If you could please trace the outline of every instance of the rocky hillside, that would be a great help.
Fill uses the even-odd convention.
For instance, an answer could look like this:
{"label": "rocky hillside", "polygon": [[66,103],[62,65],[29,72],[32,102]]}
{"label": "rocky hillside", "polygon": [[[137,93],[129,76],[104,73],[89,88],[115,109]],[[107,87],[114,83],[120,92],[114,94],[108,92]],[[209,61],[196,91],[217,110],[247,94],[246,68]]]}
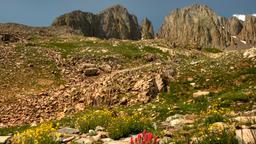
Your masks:
{"label": "rocky hillside", "polygon": [[[217,48],[204,47],[205,42],[209,46],[213,41],[220,44],[225,44],[222,38],[195,38],[199,43],[193,43],[186,47],[179,47],[179,43],[174,40],[166,39],[145,39],[153,33],[151,24],[148,20],[144,20],[141,27],[143,40],[102,39],[95,37],[85,37],[85,32],[89,35],[99,30],[106,36],[115,36],[115,34],[106,30],[106,27],[126,37],[133,36],[127,33],[120,32],[132,28],[133,23],[121,20],[135,19],[136,17],[116,14],[127,10],[119,6],[115,6],[101,12],[97,15],[78,11],[63,17],[61,23],[69,23],[69,26],[44,27],[38,28],[15,24],[0,24],[0,143],[13,143],[17,144],[36,143],[42,144],[77,143],[128,144],[145,138],[148,143],[155,141],[160,144],[175,143],[191,143],[195,144],[210,143],[220,144],[255,143],[256,123],[256,48],[233,50],[221,50]],[[230,45],[246,45],[249,40],[253,41],[254,27],[250,25],[256,22],[253,17],[248,17],[244,22],[234,18],[227,20],[219,17],[206,6],[196,5],[185,9],[177,10],[170,16],[184,16],[182,22],[188,25],[190,21],[194,24],[208,24],[207,28],[201,25],[188,28],[181,25],[175,25],[188,30],[194,30],[195,35],[202,36],[208,35],[215,36],[225,32],[230,39]],[[88,29],[76,21],[83,22],[87,26],[91,26],[95,21],[105,27]],[[199,10],[201,17],[207,19],[201,23],[201,18],[196,18]],[[118,29],[119,25],[131,24],[129,27]],[[102,21],[98,19],[99,14],[107,18]],[[214,15],[213,20],[206,16]],[[190,46],[199,47],[201,49],[194,49]],[[117,22],[112,25],[110,19]],[[246,42],[241,39],[248,36]],[[220,23],[225,28],[219,29]],[[167,32],[161,31],[165,34],[172,34]],[[231,24],[233,28],[226,26]],[[189,37],[185,36],[190,43]]]}
{"label": "rocky hillside", "polygon": [[246,20],[244,22],[234,17],[227,20],[226,18],[219,16],[212,10],[208,6],[204,5],[193,5],[191,6],[174,10],[167,16],[166,16],[162,25],[159,30],[158,34],[159,38],[164,38],[172,42],[174,46],[176,45],[194,47],[192,46],[201,47],[214,47],[218,48],[235,47],[235,48],[242,47],[250,47],[255,44],[255,17],[251,16],[246,16]]}
{"label": "rocky hillside", "polygon": [[68,26],[74,29],[79,31],[86,36],[93,36],[101,38],[109,38],[128,39],[137,40],[141,38],[139,25],[136,16],[129,14],[128,10],[120,5],[116,5],[102,11],[97,14],[95,14],[79,11],[74,11],[70,13],[65,14],[55,19],[52,25],[57,27],[60,26]]}

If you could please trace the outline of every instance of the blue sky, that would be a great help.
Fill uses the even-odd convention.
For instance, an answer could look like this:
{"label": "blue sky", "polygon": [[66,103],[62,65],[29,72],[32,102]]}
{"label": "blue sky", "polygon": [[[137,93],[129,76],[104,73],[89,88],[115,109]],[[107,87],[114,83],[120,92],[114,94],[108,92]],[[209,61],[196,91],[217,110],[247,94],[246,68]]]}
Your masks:
{"label": "blue sky", "polygon": [[165,16],[169,14],[171,10],[182,7],[197,3],[202,4],[206,4],[210,7],[215,10],[217,14],[228,17],[235,13],[246,13],[244,14],[256,13],[256,0],[1,0],[0,11],[0,23],[12,22],[24,24],[34,26],[46,26],[50,25],[54,18],[64,13],[79,9],[83,11],[93,12],[95,13],[114,4],[120,4],[128,8],[129,12],[136,15],[140,21],[143,17],[147,16],[152,22],[156,30],[160,26]]}

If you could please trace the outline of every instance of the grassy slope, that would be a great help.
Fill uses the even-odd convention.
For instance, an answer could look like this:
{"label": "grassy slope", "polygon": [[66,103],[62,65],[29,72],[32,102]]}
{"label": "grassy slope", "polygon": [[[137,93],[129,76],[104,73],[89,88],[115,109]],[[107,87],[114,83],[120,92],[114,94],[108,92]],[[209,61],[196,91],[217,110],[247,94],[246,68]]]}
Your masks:
{"label": "grassy slope", "polygon": [[[189,57],[178,57],[180,75],[173,80],[170,84],[170,89],[169,93],[164,92],[159,96],[159,100],[153,100],[149,103],[144,105],[135,105],[130,107],[122,106],[115,107],[113,111],[123,111],[129,114],[143,107],[142,115],[143,114],[157,123],[164,120],[169,116],[176,114],[192,114],[199,115],[199,119],[192,128],[185,128],[184,131],[190,131],[189,136],[191,137],[199,130],[204,128],[200,125],[205,123],[204,119],[209,116],[202,113],[206,113],[209,106],[218,105],[218,108],[226,108],[230,111],[238,112],[250,110],[255,103],[256,68],[254,67],[255,62],[242,59],[240,54],[231,54],[229,56],[225,56],[215,59],[208,58],[201,55]],[[148,53],[154,54],[159,56],[161,60],[167,60],[167,55],[159,50],[151,47],[145,47],[141,49],[135,44],[128,42],[120,42],[119,46],[113,46],[110,42],[104,41],[97,41],[95,42],[86,40],[82,41],[75,40],[70,42],[63,42],[60,40],[53,39],[45,43],[35,43],[35,46],[31,47],[19,47],[15,50],[20,54],[24,54],[27,56],[26,65],[32,63],[34,67],[28,67],[22,72],[17,71],[16,75],[18,75],[16,82],[23,81],[22,79],[29,79],[29,83],[24,85],[34,87],[33,80],[39,78],[44,78],[52,80],[58,85],[61,78],[58,71],[55,75],[52,74],[52,70],[56,70],[56,64],[37,52],[36,46],[43,48],[52,50],[60,53],[63,58],[81,55],[91,55],[97,57],[101,57],[105,55],[112,55],[116,54],[123,57],[123,66],[130,67],[147,62],[142,58]],[[74,123],[84,112],[64,119],[60,121],[61,125],[66,126],[75,126]],[[193,98],[192,94],[198,90],[203,90],[210,91],[210,95],[196,98]],[[178,132],[173,136],[175,141],[181,138],[179,137],[186,136],[182,132]],[[0,134],[5,134],[15,130],[15,128],[5,129],[0,130]],[[191,82],[196,83],[195,88],[190,85]],[[206,53],[215,51],[211,49],[205,51]],[[194,79],[191,81],[186,80],[190,77]],[[105,53],[102,53],[102,49],[107,50]],[[191,64],[191,62],[199,62],[195,64]],[[14,81],[8,81],[11,83]]]}

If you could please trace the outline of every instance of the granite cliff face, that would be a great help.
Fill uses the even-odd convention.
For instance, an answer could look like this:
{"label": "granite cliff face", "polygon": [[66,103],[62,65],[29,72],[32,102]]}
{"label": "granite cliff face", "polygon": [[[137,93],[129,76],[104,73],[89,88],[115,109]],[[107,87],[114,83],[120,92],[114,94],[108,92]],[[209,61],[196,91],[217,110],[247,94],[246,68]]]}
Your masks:
{"label": "granite cliff face", "polygon": [[147,17],[146,17],[142,20],[141,25],[141,35],[142,39],[153,39],[154,37],[154,32],[152,24],[150,20],[149,21]]}
{"label": "granite cliff face", "polygon": [[243,25],[242,21],[235,17],[232,17],[228,19],[227,22],[226,27],[228,27],[228,31],[229,31],[231,35],[238,35],[241,31],[243,29]]}
{"label": "granite cliff face", "polygon": [[230,36],[225,27],[225,19],[222,17],[216,15],[211,9],[204,5],[192,5],[192,6],[174,10],[171,14],[165,17],[164,22],[161,27],[158,34],[160,38],[164,38],[169,40],[175,43],[175,45],[187,45],[206,46],[221,47],[225,47],[229,45],[230,41]]}
{"label": "granite cliff face", "polygon": [[137,17],[133,15],[129,14],[128,10],[125,8],[119,5],[115,5],[97,14],[95,14],[79,11],[74,11],[70,13],[65,14],[55,19],[53,23],[52,22],[52,26],[68,26],[74,29],[79,31],[86,36],[93,36],[101,38],[105,38],[130,39],[135,40],[140,39],[140,31],[137,19]]}
{"label": "granite cliff face", "polygon": [[[174,10],[166,17],[157,34],[157,37],[166,39],[174,46],[180,46],[200,48],[201,47],[214,47],[218,48],[235,47],[250,47],[256,45],[256,17],[248,15],[242,20],[236,17],[230,17],[229,19],[219,16],[211,9],[208,6],[195,4],[191,6]],[[139,26],[136,16],[129,14],[127,9],[119,5],[115,5],[96,14],[79,11],[74,11],[63,15],[55,19],[51,26],[55,27],[66,26],[71,28],[85,36],[90,36],[109,39],[109,38],[126,39],[136,40],[143,39],[150,39],[154,38],[154,33],[152,23],[145,17]]]}
{"label": "granite cliff face", "polygon": [[138,23],[137,18],[136,16],[129,14],[127,9],[119,5],[116,5],[100,12],[97,16],[99,19],[99,34],[98,32],[99,37],[108,38],[128,39],[134,39],[132,40],[140,39],[140,32]]}
{"label": "granite cliff face", "polygon": [[95,15],[91,13],[83,12],[78,10],[70,13],[65,14],[55,19],[53,23],[52,22],[52,26],[57,26],[55,27],[62,26],[68,26],[80,32],[86,36],[95,36],[95,32],[97,28],[98,22],[96,15]]}
{"label": "granite cliff face", "polygon": [[243,28],[239,34],[240,35],[238,35],[240,39],[241,39],[247,43],[254,45],[256,45],[256,17],[252,16],[248,16],[250,15],[246,16],[245,21],[243,23]]}

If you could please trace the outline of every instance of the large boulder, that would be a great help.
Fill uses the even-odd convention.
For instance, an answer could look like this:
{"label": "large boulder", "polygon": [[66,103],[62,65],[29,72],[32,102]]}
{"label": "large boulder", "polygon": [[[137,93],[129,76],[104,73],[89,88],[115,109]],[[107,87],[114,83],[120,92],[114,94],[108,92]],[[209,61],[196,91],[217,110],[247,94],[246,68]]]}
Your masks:
{"label": "large boulder", "polygon": [[153,39],[154,37],[154,32],[153,27],[150,20],[149,21],[147,17],[146,17],[142,20],[141,25],[141,35],[142,39]]}
{"label": "large boulder", "polygon": [[180,9],[177,9],[170,13],[170,15],[166,16],[162,25],[160,28],[158,35],[160,38],[164,38],[169,40],[179,45],[190,45],[214,47],[225,47],[229,46],[230,42],[230,35],[225,27],[226,20],[222,17],[218,16],[215,12],[205,5],[196,5],[198,4]]}
{"label": "large boulder", "polygon": [[74,29],[79,31],[86,36],[93,36],[101,38],[105,38],[130,39],[135,40],[140,39],[140,31],[137,19],[137,17],[133,15],[129,14],[128,10],[120,5],[116,5],[104,10],[97,14],[95,14],[79,11],[74,11],[70,13],[68,13],[56,18],[52,24],[52,26],[58,27],[61,26],[68,26]]}

